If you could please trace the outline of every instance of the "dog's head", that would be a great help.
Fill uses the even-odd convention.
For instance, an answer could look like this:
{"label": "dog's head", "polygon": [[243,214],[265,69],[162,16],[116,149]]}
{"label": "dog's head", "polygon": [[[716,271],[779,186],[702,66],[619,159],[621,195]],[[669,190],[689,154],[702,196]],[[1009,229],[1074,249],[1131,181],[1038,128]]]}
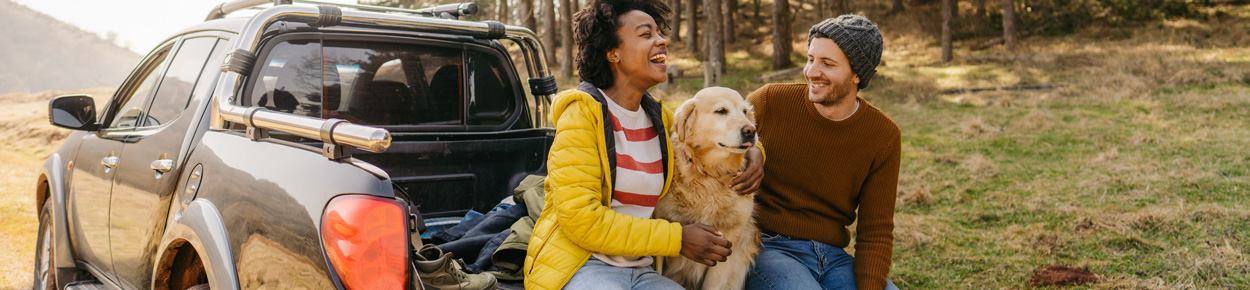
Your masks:
{"label": "dog's head", "polygon": [[709,170],[722,171],[727,169],[734,172],[742,167],[742,157],[749,148],[757,144],[757,140],[753,109],[737,91],[722,87],[710,87],[701,90],[680,106],[675,114],[672,137],[675,147],[680,146],[687,150],[692,160],[705,167],[712,166],[718,168],[705,168]]}

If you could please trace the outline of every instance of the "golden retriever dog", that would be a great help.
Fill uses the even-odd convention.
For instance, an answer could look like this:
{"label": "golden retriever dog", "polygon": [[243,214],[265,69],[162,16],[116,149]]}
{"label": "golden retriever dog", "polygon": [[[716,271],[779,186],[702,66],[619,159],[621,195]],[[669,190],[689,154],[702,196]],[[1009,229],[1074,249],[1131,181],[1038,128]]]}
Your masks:
{"label": "golden retriever dog", "polygon": [[731,254],[726,261],[710,267],[681,256],[663,258],[663,275],[690,289],[742,289],[753,261],[759,250],[758,231],[754,219],[754,194],[740,195],[732,187],[731,181],[746,165],[745,152],[757,143],[753,110],[740,94],[734,90],[721,87],[710,87],[702,90],[680,106],[675,114],[671,138],[676,170],[670,193],[656,205],[656,217],[685,224],[704,223],[715,227],[732,243]]}

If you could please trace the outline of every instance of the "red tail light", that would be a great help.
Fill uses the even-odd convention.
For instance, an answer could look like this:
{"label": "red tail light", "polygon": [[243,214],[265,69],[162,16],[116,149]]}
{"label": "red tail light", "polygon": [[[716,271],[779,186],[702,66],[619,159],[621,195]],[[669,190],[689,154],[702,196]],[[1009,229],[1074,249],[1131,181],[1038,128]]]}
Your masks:
{"label": "red tail light", "polygon": [[332,199],[327,206],[322,218],[321,231],[323,246],[332,266],[346,289],[404,289],[408,276],[408,248],[409,240],[406,208],[396,200],[366,195],[342,195]]}

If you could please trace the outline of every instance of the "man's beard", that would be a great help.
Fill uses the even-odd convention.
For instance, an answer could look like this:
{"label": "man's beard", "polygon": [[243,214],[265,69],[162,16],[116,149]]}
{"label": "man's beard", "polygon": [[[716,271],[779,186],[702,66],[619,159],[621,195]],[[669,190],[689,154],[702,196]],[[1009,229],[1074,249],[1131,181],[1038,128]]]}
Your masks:
{"label": "man's beard", "polygon": [[850,94],[851,86],[856,84],[852,83],[852,78],[847,78],[843,83],[838,83],[830,82],[830,89],[825,95],[819,103],[824,106],[833,106],[839,104],[846,99],[846,97]]}

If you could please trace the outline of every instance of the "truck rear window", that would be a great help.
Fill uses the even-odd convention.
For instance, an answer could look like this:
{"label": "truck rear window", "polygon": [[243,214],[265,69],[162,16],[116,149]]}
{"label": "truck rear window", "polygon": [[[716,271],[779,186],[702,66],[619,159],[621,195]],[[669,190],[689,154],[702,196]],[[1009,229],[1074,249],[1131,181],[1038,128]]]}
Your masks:
{"label": "truck rear window", "polygon": [[476,51],[465,52],[464,48],[406,43],[321,40],[289,40],[273,45],[255,76],[248,101],[252,105],[289,113],[322,118],[337,118],[360,124],[381,126],[412,125],[440,126],[499,125],[506,123],[520,108],[515,91],[504,64],[490,54]]}

